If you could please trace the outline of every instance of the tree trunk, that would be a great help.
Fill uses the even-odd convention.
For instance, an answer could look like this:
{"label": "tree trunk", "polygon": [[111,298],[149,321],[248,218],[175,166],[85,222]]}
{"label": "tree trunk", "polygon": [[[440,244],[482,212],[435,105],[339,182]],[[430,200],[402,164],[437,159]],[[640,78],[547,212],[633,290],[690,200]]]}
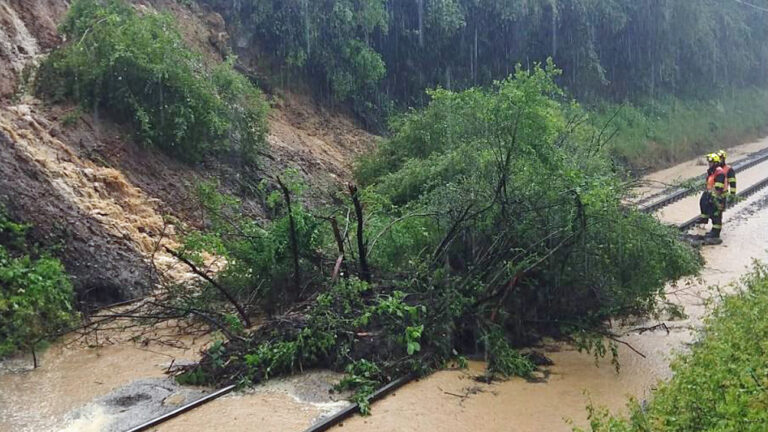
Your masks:
{"label": "tree trunk", "polygon": [[279,176],[275,178],[283,193],[285,202],[286,202],[289,221],[290,237],[290,241],[293,261],[294,273],[293,277],[294,287],[294,291],[292,296],[292,300],[297,300],[301,290],[301,279],[298,244],[295,222],[292,211],[290,191],[285,184],[281,180]]}
{"label": "tree trunk", "polygon": [[357,243],[359,252],[360,274],[360,279],[366,282],[371,282],[371,275],[367,260],[367,254],[364,237],[364,218],[362,205],[359,199],[358,188],[354,185],[350,183],[348,186],[353,203],[357,219]]}

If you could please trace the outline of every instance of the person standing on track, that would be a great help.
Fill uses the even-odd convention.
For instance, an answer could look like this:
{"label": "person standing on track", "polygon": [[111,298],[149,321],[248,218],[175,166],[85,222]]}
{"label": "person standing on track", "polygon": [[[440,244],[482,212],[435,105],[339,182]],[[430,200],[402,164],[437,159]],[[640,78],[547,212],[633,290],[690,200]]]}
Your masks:
{"label": "person standing on track", "polygon": [[726,203],[726,181],[727,177],[720,158],[718,154],[713,153],[706,156],[709,164],[706,179],[706,189],[702,194],[700,201],[700,205],[701,215],[698,224],[707,224],[711,218],[713,224],[712,229],[707,235],[707,237],[719,237],[722,227],[722,215],[725,209]]}
{"label": "person standing on track", "polygon": [[725,150],[721,149],[717,153],[721,160],[721,165],[726,175],[727,180],[726,187],[727,192],[726,196],[729,203],[734,201],[737,193],[737,188],[736,175],[735,171],[731,166],[727,164],[726,160],[727,154]]}
{"label": "person standing on track", "polygon": [[712,227],[711,231],[707,233],[706,237],[711,238],[719,238],[722,228],[723,220],[723,216],[726,206],[727,191],[726,186],[727,177],[726,173],[721,165],[721,160],[719,155],[713,153],[707,158],[710,162],[710,169],[708,170],[707,185],[707,190],[709,198],[709,205],[707,206],[708,214],[708,219],[712,219]]}
{"label": "person standing on track", "polygon": [[709,180],[714,172],[715,166],[713,159],[713,154],[709,154],[705,157],[707,158],[708,166],[705,176],[706,189],[702,193],[700,199],[700,217],[697,223],[705,225],[708,223],[711,215],[710,207],[711,201],[711,189]]}

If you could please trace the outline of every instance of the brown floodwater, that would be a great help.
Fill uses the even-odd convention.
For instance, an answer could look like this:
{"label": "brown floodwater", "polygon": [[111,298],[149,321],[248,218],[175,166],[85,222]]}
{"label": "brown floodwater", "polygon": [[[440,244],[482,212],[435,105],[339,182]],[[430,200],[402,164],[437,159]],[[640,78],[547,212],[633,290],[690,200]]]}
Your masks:
{"label": "brown floodwater", "polygon": [[[102,331],[98,343],[94,335],[86,340],[74,340],[74,335],[55,344],[40,355],[40,367],[33,370],[31,360],[27,355],[3,363],[4,370],[0,370],[0,431],[29,432],[68,430],[85,430],[82,420],[75,429],[66,429],[70,426],[67,414],[72,410],[85,405],[93,399],[104,395],[139,378],[162,377],[171,361],[195,360],[202,345],[207,342],[207,338],[195,339],[181,336],[181,342],[176,346],[134,343],[130,341],[131,333],[112,331]],[[156,328],[154,335],[162,334],[167,335],[170,329]],[[91,423],[99,421],[96,415]]]}
{"label": "brown floodwater", "polygon": [[[673,355],[691,342],[707,311],[706,304],[712,293],[707,287],[713,284],[726,284],[743,275],[754,258],[768,259],[768,212],[757,203],[765,204],[767,192],[763,192],[737,205],[726,213],[723,245],[702,250],[707,263],[699,279],[684,280],[667,288],[669,300],[682,306],[689,317],[682,320],[663,320],[671,331],[638,332],[631,329],[651,326],[663,321],[645,319],[615,324],[615,332],[626,335],[623,339],[647,357],[643,358],[620,345],[621,372],[617,374],[608,360],[601,360],[596,367],[594,357],[576,351],[569,345],[548,341],[540,348],[556,363],[546,369],[543,382],[528,382],[519,378],[491,384],[478,383],[471,378],[483,371],[483,363],[472,361],[468,370],[445,370],[408,385],[373,406],[373,416],[349,418],[339,430],[392,431],[569,431],[568,418],[583,426],[586,420],[586,406],[590,399],[613,410],[622,410],[629,396],[645,399],[658,381],[670,377],[669,362]],[[182,338],[183,346],[132,343],[129,337],[103,331],[100,342],[110,339],[104,347],[89,347],[95,340],[76,343],[70,339],[55,344],[42,354],[41,367],[31,371],[28,357],[0,363],[0,431],[103,431],[112,420],[97,404],[85,415],[73,418],[71,414],[112,391],[143,378],[162,377],[170,362],[197,359],[199,350],[210,340]],[[339,376],[328,372],[314,372],[297,377],[271,382],[245,394],[235,394],[216,400],[154,429],[160,431],[234,431],[259,429],[265,431],[301,431],[321,417],[339,409],[345,404],[327,392]],[[697,202],[683,202],[659,215],[670,223],[685,220],[698,213]],[[766,167],[756,167],[739,175],[740,189],[746,188]]]}

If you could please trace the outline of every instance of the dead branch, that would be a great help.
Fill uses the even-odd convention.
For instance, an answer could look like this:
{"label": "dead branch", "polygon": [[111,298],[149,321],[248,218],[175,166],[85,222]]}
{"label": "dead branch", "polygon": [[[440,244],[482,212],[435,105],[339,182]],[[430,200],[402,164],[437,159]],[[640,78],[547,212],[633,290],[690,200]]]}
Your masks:
{"label": "dead branch", "polygon": [[198,269],[196,265],[184,257],[176,251],[166,246],[165,247],[166,251],[185,264],[196,274],[204,279],[221,292],[230,303],[237,309],[238,313],[243,321],[246,329],[251,327],[251,322],[246,312],[236,299],[224,287],[219,284],[204,272]]}
{"label": "dead branch", "polygon": [[352,199],[357,219],[357,243],[359,254],[358,258],[360,265],[360,278],[366,282],[371,282],[371,275],[367,260],[367,256],[364,237],[364,221],[363,208],[359,198],[358,188],[351,183],[348,183],[349,192]]}
{"label": "dead branch", "polygon": [[298,242],[295,222],[292,211],[290,191],[286,185],[282,182],[281,178],[277,175],[276,180],[282,191],[287,208],[287,212],[289,220],[290,237],[290,241],[293,260],[294,272],[293,276],[294,288],[294,299],[298,298],[301,290],[301,279]]}

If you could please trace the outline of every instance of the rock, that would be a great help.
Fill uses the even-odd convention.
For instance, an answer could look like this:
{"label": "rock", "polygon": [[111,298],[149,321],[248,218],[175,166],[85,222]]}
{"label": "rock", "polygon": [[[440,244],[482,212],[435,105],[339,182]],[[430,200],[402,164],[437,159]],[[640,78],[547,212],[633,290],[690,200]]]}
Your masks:
{"label": "rock", "polygon": [[167,397],[163,400],[163,405],[170,406],[180,406],[186,402],[187,396],[181,392],[177,392]]}

